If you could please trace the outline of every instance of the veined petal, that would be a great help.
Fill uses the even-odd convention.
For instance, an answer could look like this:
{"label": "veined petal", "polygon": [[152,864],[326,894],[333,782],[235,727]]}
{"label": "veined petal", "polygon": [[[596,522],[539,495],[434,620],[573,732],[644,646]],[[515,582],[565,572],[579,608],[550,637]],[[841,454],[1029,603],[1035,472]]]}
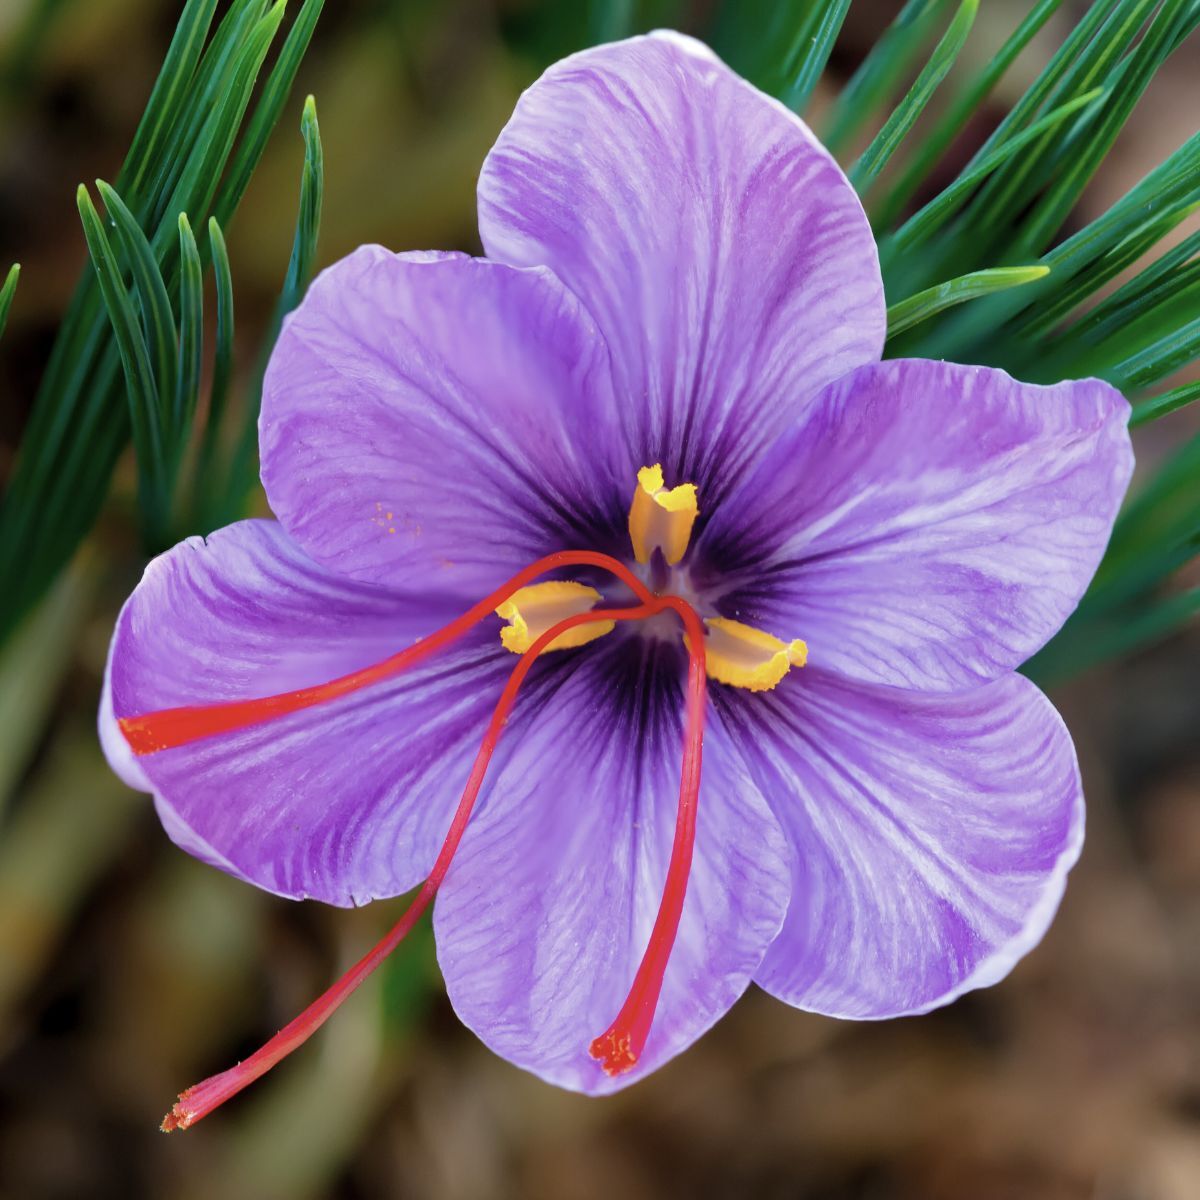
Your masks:
{"label": "veined petal", "polygon": [[631,476],[611,473],[604,443],[595,441],[594,410],[612,408],[607,352],[586,313],[548,270],[522,270],[457,254],[396,254],[368,245],[321,273],[279,337],[265,381],[260,431],[263,480],[272,508],[289,534],[307,554],[330,569],[354,578],[421,592],[451,592],[473,602],[526,562],[563,546],[610,546]]}
{"label": "veined petal", "polygon": [[113,719],[182,706],[255,698],[318,684],[385,659],[456,614],[328,573],[300,552],[275,521],[246,521],[181,544],[152,562],[121,614],[113,641],[101,720],[109,761],[126,782],[152,790],[166,830],[183,849],[251,883],[282,895],[348,905],[405,892],[426,876],[441,844],[484,724],[512,662],[491,629],[481,630],[412,672],[255,726],[133,758]]}
{"label": "veined petal", "polygon": [[1072,743],[1056,711],[1031,683],[1014,673],[958,695],[916,693],[849,683],[832,675],[810,670],[751,702],[726,695],[722,715],[787,834],[792,852],[793,894],[787,920],[754,979],[773,995],[802,1008],[845,1018],[874,1019],[922,1012],[999,980],[1041,939],[1053,916],[1083,841],[1084,802]]}
{"label": "veined petal", "polygon": [[669,961],[659,1006],[642,1058],[631,1071],[611,1078],[588,1053],[589,1044],[616,1017],[629,991],[658,909],[670,852],[679,785],[684,700],[678,647],[629,639],[623,647],[599,643],[580,654],[572,670],[549,661],[535,693],[522,697],[483,799],[435,904],[438,955],[450,998],[460,1018],[501,1056],[559,1086],[590,1093],[612,1092],[636,1081],[687,1047],[720,1017],[743,992],[783,919],[790,887],[783,842],[770,810],[718,729],[706,733],[695,852],[678,938]]}
{"label": "veined petal", "polygon": [[837,164],[796,116],[734,74],[700,43],[677,34],[657,34],[586,50],[554,65],[524,94],[484,165],[479,184],[480,229],[489,256],[518,266],[549,265],[590,310],[612,350],[618,402],[605,435],[626,446],[626,479],[646,463],[661,462],[670,478],[696,483],[706,512],[819,388],[852,368],[880,357],[887,322],[875,243],[860,202]]}
{"label": "veined petal", "polygon": [[827,388],[712,518],[696,549],[696,561],[729,589],[721,604],[750,625],[803,632],[812,665],[866,681],[919,689],[956,690],[1009,672],[1044,645],[1073,611],[1099,564],[1132,471],[1127,401],[1099,379],[1042,387],[1018,382],[1000,370],[904,359],[862,368]]}

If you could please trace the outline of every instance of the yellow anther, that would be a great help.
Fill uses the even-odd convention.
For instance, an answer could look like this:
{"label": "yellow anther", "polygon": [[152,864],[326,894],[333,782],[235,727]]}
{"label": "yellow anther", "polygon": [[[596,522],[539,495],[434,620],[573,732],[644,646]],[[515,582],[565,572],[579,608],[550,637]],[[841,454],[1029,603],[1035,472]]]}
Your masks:
{"label": "yellow anther", "polygon": [[[518,654],[526,652],[540,635],[565,618],[591,611],[602,597],[596,589],[573,581],[549,581],[521,588],[495,610],[497,615],[509,623],[500,632],[502,644],[509,650]],[[550,651],[582,646],[610,632],[616,626],[614,621],[599,621],[577,626],[556,638],[546,649]]]}
{"label": "yellow anther", "polygon": [[642,564],[649,562],[655,549],[661,549],[668,564],[674,565],[682,559],[687,549],[694,523],[698,514],[697,491],[695,484],[682,484],[670,489],[665,488],[661,464],[645,467],[638,471],[637,485],[629,512],[629,533],[637,561]]}
{"label": "yellow anther", "polygon": [[787,643],[757,628],[727,618],[713,617],[705,621],[708,632],[705,649],[708,675],[722,683],[755,691],[771,690],[782,680],[792,666],[803,667],[807,659],[807,643],[798,639]]}

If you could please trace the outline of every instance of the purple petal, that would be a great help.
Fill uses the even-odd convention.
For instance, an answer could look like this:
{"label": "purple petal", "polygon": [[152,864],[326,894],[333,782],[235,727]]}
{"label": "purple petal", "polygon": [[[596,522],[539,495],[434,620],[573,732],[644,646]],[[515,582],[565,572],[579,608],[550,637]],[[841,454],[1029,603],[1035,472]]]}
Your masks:
{"label": "purple petal", "polygon": [[[263,479],[272,508],[292,538],[315,560],[344,575],[421,592],[450,592],[473,600],[546,551],[596,543],[595,513],[612,510],[613,473],[592,442],[594,408],[612,406],[607,352],[578,303],[547,270],[521,270],[460,255],[398,254],[365,246],[323,273],[285,326],[267,372],[260,429]],[[621,474],[618,513],[627,505],[634,477]]]}
{"label": "purple petal", "polygon": [[525,93],[483,167],[479,185],[480,229],[489,256],[518,265],[548,264],[588,307],[610,345],[622,408],[607,436],[623,439],[631,469],[662,460],[670,481],[699,483],[702,509],[719,501],[726,488],[817,389],[859,364],[879,359],[887,321],[874,238],[857,197],[839,167],[798,118],[727,69],[704,45],[677,34],[658,34],[588,50],[557,63]]}
{"label": "purple petal", "polygon": [[1125,399],[1098,379],[1040,387],[1018,382],[1002,371],[914,360],[888,362],[861,369],[829,387],[712,518],[695,553],[701,568],[728,590],[721,604],[739,619],[808,643],[811,663],[857,679],[920,689],[953,690],[995,677],[1017,666],[1047,642],[1074,609],[1099,564],[1133,468]]}
{"label": "purple petal", "polygon": [[111,643],[106,665],[98,714],[98,734],[101,747],[112,770],[127,786],[136,791],[152,792],[153,788],[139,760],[120,731],[112,703],[111,668],[113,647]]}
{"label": "purple petal", "polygon": [[955,696],[857,685],[807,668],[756,703],[740,703],[727,714],[742,751],[792,844],[793,894],[787,920],[754,979],[764,988],[792,1005],[834,1016],[873,1019],[922,1012],[1001,979],[1040,940],[1051,920],[1083,841],[1084,802],[1072,743],[1056,711],[1032,684],[1014,673]]}
{"label": "purple petal", "polygon": [[461,1019],[500,1055],[558,1085],[589,1093],[613,1092],[646,1075],[688,1046],[719,1018],[744,990],[783,919],[790,887],[784,849],[776,822],[718,728],[706,733],[695,855],[678,939],[669,962],[662,997],[642,1059],[632,1071],[612,1078],[588,1054],[588,1045],[619,1013],[649,938],[666,874],[678,797],[683,697],[676,669],[668,685],[659,659],[626,650],[624,673],[611,667],[623,657],[620,649],[593,652],[528,705],[520,700],[507,756],[486,793],[486,806],[472,822],[435,906],[439,958],[451,1001]]}
{"label": "purple petal", "polygon": [[414,601],[330,574],[300,553],[275,522],[247,521],[181,544],[152,562],[119,618],[106,686],[112,707],[100,713],[109,760],[124,780],[153,790],[166,831],[182,848],[230,873],[280,895],[351,905],[405,892],[427,875],[446,830],[487,717],[512,660],[498,648],[495,628],[483,630],[413,672],[266,723],[140,757],[133,763],[144,778],[131,774],[123,739],[111,720],[166,708],[257,697],[321,683],[386,658],[453,615],[421,609]]}

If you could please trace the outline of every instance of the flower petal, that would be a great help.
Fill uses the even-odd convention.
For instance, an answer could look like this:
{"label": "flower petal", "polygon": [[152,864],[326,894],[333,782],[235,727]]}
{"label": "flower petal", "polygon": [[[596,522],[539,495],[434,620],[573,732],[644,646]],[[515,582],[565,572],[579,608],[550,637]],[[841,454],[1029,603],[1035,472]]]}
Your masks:
{"label": "flower petal", "polygon": [[679,785],[683,698],[678,650],[663,643],[644,654],[635,640],[581,651],[573,669],[546,676],[537,694],[519,700],[505,760],[485,789],[484,809],[474,818],[436,902],[434,917],[440,963],[451,1000],[460,1018],[500,1055],[560,1086],[591,1093],[614,1092],[654,1070],[702,1035],[742,993],[784,918],[790,874],[776,821],[718,728],[706,732],[695,856],[678,937],[670,959],[661,1000],[641,1061],[628,1073],[609,1078],[587,1049],[615,1018],[629,991],[658,909],[670,852]]}
{"label": "flower petal", "polygon": [[592,409],[612,406],[606,349],[578,304],[548,270],[520,270],[462,255],[396,254],[368,245],[322,273],[282,332],[266,376],[260,431],[263,480],[272,508],[295,542],[316,561],[349,577],[422,591],[449,591],[474,601],[525,563],[550,550],[604,541],[595,513],[623,515],[633,477],[621,477],[618,492],[600,446],[592,443]]}
{"label": "flower petal", "polygon": [[327,681],[392,655],[450,617],[378,588],[332,576],[299,552],[276,522],[247,521],[181,544],[152,562],[119,618],[105,686],[112,705],[100,714],[110,763],[127,782],[152,789],[166,830],[182,848],[232,874],[278,894],[346,905],[403,893],[425,877],[441,844],[477,741],[511,663],[489,628],[412,672],[256,726],[136,758],[142,780],[128,770],[127,746],[112,720],[162,709],[265,696]]}
{"label": "flower petal", "polygon": [[1014,673],[959,695],[908,692],[856,684],[808,669],[754,704],[735,696],[725,712],[747,763],[770,801],[792,845],[793,895],[786,923],[754,978],[764,988],[792,1005],[843,1018],[873,1019],[922,1012],[949,1002],[966,991],[998,982],[1041,939],[1055,912],[1083,839],[1083,799],[1072,741],[1053,707],[1029,681]]}
{"label": "flower petal", "polygon": [[702,44],[677,34],[656,34],[584,51],[555,64],[524,95],[484,165],[479,182],[480,231],[489,256],[518,265],[548,264],[588,307],[609,343],[622,407],[606,436],[624,440],[630,470],[661,460],[670,482],[700,484],[701,510],[719,501],[727,487],[817,389],[859,364],[879,359],[887,319],[874,239],[859,200],[838,166],[799,118],[731,72]]}
{"label": "flower petal", "polygon": [[805,638],[813,664],[862,680],[919,689],[954,690],[996,677],[1019,665],[1049,640],[1076,606],[1101,559],[1132,470],[1127,401],[1099,379],[1042,387],[1021,383],[999,370],[914,360],[887,362],[861,369],[829,387],[713,517],[695,551],[700,570],[730,589],[721,603],[730,615],[783,637]]}

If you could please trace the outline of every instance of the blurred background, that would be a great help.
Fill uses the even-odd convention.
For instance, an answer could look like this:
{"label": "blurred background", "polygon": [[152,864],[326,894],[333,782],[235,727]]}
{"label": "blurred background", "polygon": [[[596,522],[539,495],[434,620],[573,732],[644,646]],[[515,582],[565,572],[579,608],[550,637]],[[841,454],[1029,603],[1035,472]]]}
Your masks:
{"label": "blurred background", "polygon": [[[754,991],[698,1046],[638,1087],[603,1102],[559,1092],[495,1058],[456,1022],[442,991],[428,931],[416,936],[301,1054],[187,1136],[162,1137],[156,1126],[179,1089],[245,1055],[297,1012],[395,920],[400,902],[349,912],[270,898],[186,857],[165,838],[146,797],[129,792],[107,771],[94,736],[94,716],[112,620],[144,565],[132,529],[134,472],[123,462],[103,519],[48,600],[0,656],[0,1200],[85,1197],[418,1198],[779,1197],[832,1200],[1192,1200],[1200,1196],[1200,638],[1194,625],[1166,643],[1095,671],[1054,694],[1077,740],[1090,802],[1088,842],[1050,936],[1003,984],[920,1019],[852,1025],[795,1012]],[[303,150],[298,128],[304,94],[318,97],[327,178],[320,266],[368,240],[406,248],[475,248],[474,179],[518,94],[550,60],[604,35],[607,6],[510,0],[330,0],[278,130],[228,235],[237,293],[239,373],[250,372],[288,263]],[[77,183],[116,176],[179,14],[174,0],[0,0],[0,265],[23,263],[20,295],[0,350],[0,478],[6,477],[56,325],[87,258],[74,198]],[[1161,71],[1086,195],[1077,220],[1100,211],[1198,128],[1200,46],[1194,38]],[[899,5],[857,0],[811,110],[818,114]],[[956,155],[979,143],[1086,5],[1065,5],[1005,80]],[[1030,5],[985,0],[967,55],[982,61]],[[1187,409],[1148,428],[1137,442],[1142,470],[1198,429]],[[703,33],[713,4],[663,4],[663,19]]]}

